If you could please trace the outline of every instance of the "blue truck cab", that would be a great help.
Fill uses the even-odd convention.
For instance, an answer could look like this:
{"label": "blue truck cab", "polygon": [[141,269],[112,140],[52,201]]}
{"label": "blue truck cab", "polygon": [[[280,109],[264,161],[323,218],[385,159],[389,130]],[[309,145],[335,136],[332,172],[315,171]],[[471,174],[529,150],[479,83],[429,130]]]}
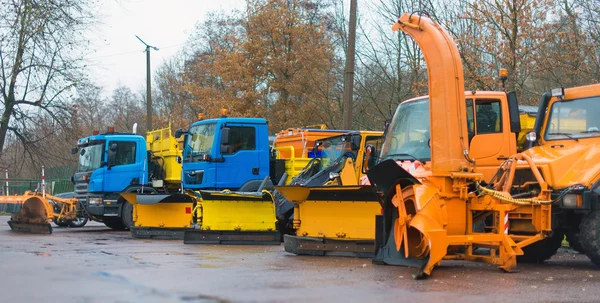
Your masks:
{"label": "blue truck cab", "polygon": [[102,133],[79,139],[77,148],[72,151],[79,154],[78,168],[73,178],[76,196],[79,201],[80,208],[84,216],[104,223],[109,227],[116,229],[124,229],[132,224],[131,213],[131,205],[118,197],[121,192],[135,191],[148,184],[148,155],[145,139],[142,135],[113,133]]}
{"label": "blue truck cab", "polygon": [[217,190],[228,189],[234,191],[254,191],[258,189],[262,181],[269,175],[274,182],[276,178],[273,173],[269,140],[267,120],[260,118],[246,118],[222,117],[197,121],[192,124],[187,131],[177,130],[174,137],[179,137],[184,134],[184,145],[182,159],[182,180],[184,188],[195,190]]}

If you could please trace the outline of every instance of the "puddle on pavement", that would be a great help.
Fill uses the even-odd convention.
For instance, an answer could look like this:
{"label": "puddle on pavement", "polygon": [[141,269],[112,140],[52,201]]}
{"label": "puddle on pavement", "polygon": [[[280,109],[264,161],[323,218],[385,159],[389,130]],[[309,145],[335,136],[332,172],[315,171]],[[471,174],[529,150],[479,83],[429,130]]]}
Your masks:
{"label": "puddle on pavement", "polygon": [[196,265],[196,267],[201,268],[223,268],[225,267],[221,265],[211,264],[204,264],[200,263]]}
{"label": "puddle on pavement", "polygon": [[226,303],[230,302],[230,301],[213,296],[198,294],[200,295],[186,296],[182,296],[181,295],[180,300],[187,302],[211,302]]}

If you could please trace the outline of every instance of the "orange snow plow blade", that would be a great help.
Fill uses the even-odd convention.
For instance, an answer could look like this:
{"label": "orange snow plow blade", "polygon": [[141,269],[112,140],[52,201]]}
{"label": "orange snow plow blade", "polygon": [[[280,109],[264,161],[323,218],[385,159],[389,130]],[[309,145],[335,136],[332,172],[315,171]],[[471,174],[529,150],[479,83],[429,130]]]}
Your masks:
{"label": "orange snow plow blade", "polygon": [[[25,194],[12,196],[0,196],[0,204],[7,205],[7,211],[11,214],[11,218],[8,223],[12,230],[32,233],[47,234],[52,233],[52,228],[50,224],[50,220],[74,220],[76,217],[76,211],[77,199],[65,199],[47,195],[44,198],[41,193],[27,192]],[[51,201],[57,204],[60,209],[59,213],[54,212],[54,206]]]}

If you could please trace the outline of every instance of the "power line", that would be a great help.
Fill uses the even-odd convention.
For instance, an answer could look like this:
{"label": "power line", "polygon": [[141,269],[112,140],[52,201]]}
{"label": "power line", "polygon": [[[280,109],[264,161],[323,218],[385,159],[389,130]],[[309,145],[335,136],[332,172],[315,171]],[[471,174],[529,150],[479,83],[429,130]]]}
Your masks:
{"label": "power line", "polygon": [[[104,58],[120,56],[136,53],[144,52],[145,50],[146,49],[141,49],[139,50],[131,51],[120,53],[102,56],[96,57],[91,57],[85,58],[83,59],[90,60],[95,60]],[[175,47],[183,45],[187,43],[188,42],[185,42],[173,45],[172,45],[165,47],[161,47],[161,49],[166,49]]]}

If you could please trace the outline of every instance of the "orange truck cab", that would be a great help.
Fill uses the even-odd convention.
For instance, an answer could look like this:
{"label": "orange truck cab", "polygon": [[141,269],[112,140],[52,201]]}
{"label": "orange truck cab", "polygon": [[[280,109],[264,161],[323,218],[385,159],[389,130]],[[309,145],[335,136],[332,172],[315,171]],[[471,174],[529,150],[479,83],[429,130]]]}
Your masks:
{"label": "orange truck cab", "polygon": [[[465,95],[467,131],[468,135],[467,144],[468,154],[471,158],[476,159],[476,171],[483,174],[484,181],[489,181],[497,171],[499,165],[508,157],[517,152],[517,138],[520,131],[519,110],[516,97],[514,92],[490,91],[466,91]],[[417,163],[417,167],[423,166],[426,171],[430,170],[431,155],[429,98],[427,95],[403,101],[397,108],[392,120],[387,129],[380,157],[380,161],[392,159],[398,162],[410,161]]]}
{"label": "orange truck cab", "polygon": [[[543,94],[533,131],[527,134],[527,150],[522,152],[530,157],[540,169],[542,175],[552,189],[553,209],[553,226],[554,236],[539,243],[544,245],[539,248],[541,254],[548,258],[555,253],[565,234],[572,248],[585,253],[595,265],[600,266],[600,118],[600,83],[581,87],[553,89],[551,92]],[[513,187],[513,191],[523,196],[532,195],[538,190],[538,185],[524,164],[518,164]]]}

